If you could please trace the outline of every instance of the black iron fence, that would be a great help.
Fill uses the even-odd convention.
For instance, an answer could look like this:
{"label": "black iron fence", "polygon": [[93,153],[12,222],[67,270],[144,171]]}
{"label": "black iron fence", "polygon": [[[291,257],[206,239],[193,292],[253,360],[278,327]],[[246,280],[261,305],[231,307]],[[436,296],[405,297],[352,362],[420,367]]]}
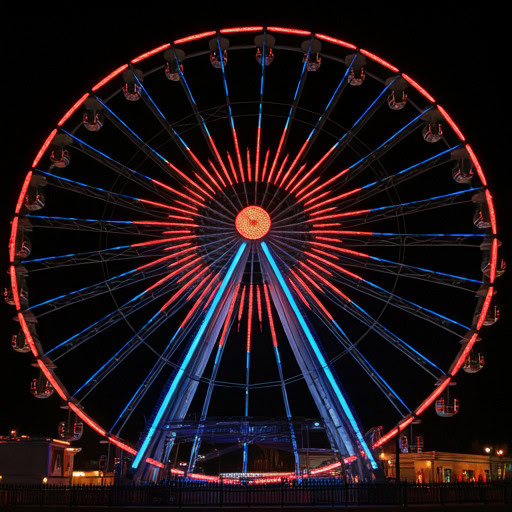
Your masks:
{"label": "black iron fence", "polygon": [[347,484],[338,482],[306,481],[300,484],[295,482],[259,485],[229,485],[220,483],[187,482],[177,481],[154,485],[75,486],[57,485],[28,486],[14,485],[0,485],[0,508],[30,505],[45,506],[168,506],[176,508],[194,506],[208,507],[255,506],[314,506],[411,505],[480,503],[485,504],[512,504],[512,482],[419,484],[408,483],[362,484]]}

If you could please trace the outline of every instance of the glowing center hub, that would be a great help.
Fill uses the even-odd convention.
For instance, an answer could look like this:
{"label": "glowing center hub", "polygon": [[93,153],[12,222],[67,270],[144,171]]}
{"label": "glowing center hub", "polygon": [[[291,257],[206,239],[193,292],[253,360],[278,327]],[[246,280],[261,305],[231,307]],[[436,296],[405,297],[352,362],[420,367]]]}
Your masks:
{"label": "glowing center hub", "polygon": [[235,221],[235,225],[238,232],[245,238],[251,240],[259,239],[265,236],[269,232],[271,225],[270,215],[262,208],[258,206],[248,206],[239,212]]}

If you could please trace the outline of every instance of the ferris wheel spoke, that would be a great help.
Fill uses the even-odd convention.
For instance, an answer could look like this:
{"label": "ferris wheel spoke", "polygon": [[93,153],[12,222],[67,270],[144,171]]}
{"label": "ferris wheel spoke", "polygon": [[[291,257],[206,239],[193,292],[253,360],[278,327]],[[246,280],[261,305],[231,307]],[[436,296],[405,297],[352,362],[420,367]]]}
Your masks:
{"label": "ferris wheel spoke", "polygon": [[150,191],[158,196],[161,200],[168,201],[175,191],[172,188],[164,186],[159,182],[122,164],[111,157],[88,144],[71,133],[61,128],[62,131],[73,139],[72,147],[78,150],[92,159],[113,171],[117,174],[129,180],[145,189]]}
{"label": "ferris wheel spoke", "polygon": [[[339,186],[344,186],[358,175],[370,165],[378,159],[383,156],[397,144],[420,126],[418,122],[432,107],[422,112],[410,121],[382,144],[363,157],[354,164],[347,168],[339,172],[334,176],[315,189],[316,193],[329,185],[330,191],[334,191]],[[296,193],[300,199],[312,184],[312,183],[311,182]],[[325,195],[324,193],[311,198],[307,203],[313,203]],[[343,180],[339,183],[333,184],[343,177]],[[290,191],[293,192],[297,187]]]}
{"label": "ferris wheel spoke", "polygon": [[243,165],[239,146],[238,137],[233,117],[230,100],[228,87],[225,70],[223,52],[219,39],[216,40],[218,52],[219,62],[222,75],[224,90],[226,104],[228,111],[231,130],[236,153],[240,176],[243,183],[244,191],[247,202],[249,202],[246,187]]}
{"label": "ferris wheel spoke", "polygon": [[[461,198],[461,196],[468,193],[481,191],[483,188],[471,188],[446,194],[434,196],[426,199],[422,199],[399,204],[394,204],[360,210],[338,213],[331,213],[312,218],[302,223],[309,222],[313,224],[317,222],[329,220],[342,220],[344,227],[357,227],[361,225],[367,225],[371,222],[376,222],[409,215],[421,213],[439,208],[458,205],[471,202],[472,198]],[[359,218],[364,215],[364,219]]]}
{"label": "ferris wheel spoke", "polygon": [[238,298],[240,283],[238,283],[232,298],[219,340],[213,367],[209,381],[207,390],[200,417],[200,422],[198,425],[197,430],[191,450],[189,461],[189,471],[193,471],[195,467],[198,452],[201,444],[204,427],[203,423],[205,422],[207,415],[218,372],[224,351],[229,331],[234,319],[233,313],[235,304]]}
{"label": "ferris wheel spoke", "polygon": [[[213,138],[209,132],[206,124],[198,109],[196,102],[182,70],[174,49],[173,50],[174,57],[182,86],[188,101],[194,113],[197,125],[199,126],[204,138],[214,157],[221,168],[230,185],[232,184],[231,177],[230,177],[225,164],[218,150]],[[223,182],[223,178],[216,172],[217,176],[221,182]],[[211,162],[211,166],[215,168]],[[242,207],[241,202],[240,205]]]}
{"label": "ferris wheel spoke", "polygon": [[[236,210],[235,206],[219,184],[211,174],[206,167],[194,153],[179,134],[174,129],[158,107],[156,103],[150,95],[146,88],[141,83],[134,72],[133,76],[137,82],[139,87],[142,92],[142,98],[148,107],[187,159],[190,165],[198,171],[203,173],[211,183],[207,182],[196,173],[196,178],[215,196],[216,191],[219,191],[223,196],[231,205]],[[232,213],[222,202],[215,199],[215,204],[229,213]],[[209,135],[205,123],[203,127],[204,120],[201,124],[204,132]],[[212,188],[212,184],[216,189]]]}
{"label": "ferris wheel spoke", "polygon": [[[335,337],[359,366],[366,375],[370,378],[385,397],[396,410],[402,418],[412,411],[398,394],[371,364],[364,356],[355,344],[350,339],[346,333],[324,307],[318,311],[318,315],[323,319],[324,323]],[[327,314],[327,321],[322,317]]]}
{"label": "ferris wheel spoke", "polygon": [[[300,150],[283,177],[280,186],[284,186],[285,183],[288,177],[297,164],[306,157],[321,131],[325,123],[329,118],[333,110],[345,89],[348,83],[349,74],[357,57],[355,54],[351,62],[347,67],[346,70],[326,106],[323,113],[318,118],[316,123]],[[292,185],[294,180],[299,176],[302,171],[300,169],[291,181],[287,184],[286,188],[288,188]]]}
{"label": "ferris wheel spoke", "polygon": [[[169,359],[177,348],[179,343],[185,339],[191,329],[195,329],[196,322],[201,318],[204,310],[210,302],[208,295],[212,292],[210,297],[216,293],[217,287],[212,291],[212,287],[216,281],[220,285],[219,277],[227,269],[228,260],[223,265],[221,270],[213,276],[181,324],[173,337],[162,354],[158,354],[158,359],[154,366],[118,417],[111,430],[122,420],[122,422],[117,432],[118,436],[131,415],[163,368],[170,363]],[[186,300],[190,300],[205,283],[211,277],[211,273],[199,283],[196,290],[189,294]],[[216,262],[220,261],[219,257]]]}
{"label": "ferris wheel spoke", "polygon": [[[425,320],[435,325],[456,335],[460,335],[447,326],[447,322],[452,325],[460,327],[466,331],[471,328],[453,319],[417,304],[394,293],[360,276],[313,253],[304,252],[311,257],[306,259],[308,263],[330,274],[334,279],[375,298]],[[305,265],[304,261],[299,263]]]}
{"label": "ferris wheel spoke", "polygon": [[[297,192],[298,198],[312,185],[311,181],[307,182],[308,178],[318,169],[325,171],[342,151],[378,110],[387,98],[385,94],[389,89],[396,79],[396,78],[388,84],[384,88],[370,105],[347,132],[319,159],[306,174],[302,176],[300,180],[292,187],[299,174],[298,172],[291,181],[284,187],[291,193],[298,189],[305,181],[306,185]],[[323,184],[322,188],[336,179],[336,176]],[[390,144],[392,139],[400,134],[401,130],[386,142]]]}
{"label": "ferris wheel spoke", "polygon": [[[161,221],[131,220],[111,220],[85,219],[70,217],[45,216],[28,214],[25,216],[33,222],[38,222],[37,227],[44,228],[65,229],[83,231],[94,231],[106,233],[119,234],[149,236],[153,236],[164,233],[167,234],[177,234],[188,235],[192,238],[196,238],[191,229],[186,229],[197,227],[197,225],[184,223]],[[162,229],[169,229],[169,231],[162,232]]]}
{"label": "ferris wheel spoke", "polygon": [[[375,332],[392,346],[404,354],[412,361],[436,379],[445,374],[438,366],[395,334],[381,324],[374,318],[359,306],[331,282],[314,270],[304,265],[305,270],[299,266],[296,270],[307,281],[315,288],[316,288],[333,302],[370,329]],[[291,270],[292,274],[297,275]]]}
{"label": "ferris wheel spoke", "polygon": [[[304,56],[302,68],[300,76],[288,114],[278,146],[267,177],[265,191],[262,197],[261,205],[264,206],[265,198],[267,197],[269,184],[272,182],[272,178],[282,151],[285,148],[289,133],[304,87],[308,72],[307,66],[308,64],[314,39],[312,37],[306,55]],[[273,201],[275,194],[274,195],[269,204]],[[262,173],[262,180],[263,178],[265,173]]]}
{"label": "ferris wheel spoke", "polygon": [[[399,273],[401,277],[404,277],[423,280],[441,285],[446,285],[473,292],[475,285],[481,285],[481,281],[461,276],[433,270],[387,259],[377,257],[372,255],[325,243],[313,241],[308,241],[308,243],[313,246],[312,250],[327,255],[333,256],[334,252],[347,261],[345,264],[359,267],[375,271],[389,273],[395,275]],[[470,287],[470,283],[474,283],[473,288]],[[332,251],[326,254],[325,250]],[[316,249],[319,247],[323,249]]]}
{"label": "ferris wheel spoke", "polygon": [[137,269],[106,279],[95,284],[72,291],[52,298],[26,308],[32,312],[36,309],[46,305],[47,310],[35,315],[38,320],[50,313],[53,313],[67,307],[96,298],[107,293],[111,293],[129,286],[137,284],[150,278],[169,273],[166,265],[154,268],[147,272],[137,273]]}
{"label": "ferris wheel spoke", "polygon": [[[38,173],[51,178],[50,184],[62,189],[84,195],[116,206],[120,206],[131,210],[163,218],[167,217],[166,213],[154,211],[157,209],[171,209],[168,205],[111,191],[52,174],[41,170],[37,170]],[[178,217],[184,220],[194,220],[190,218]]]}
{"label": "ferris wheel spoke", "polygon": [[[23,265],[30,265],[30,273],[35,272],[69,266],[87,264],[108,263],[109,261],[135,259],[152,256],[154,252],[162,250],[157,245],[169,243],[174,240],[166,238],[158,240],[153,240],[145,242],[118,246],[97,250],[74,253],[23,260]],[[185,242],[182,247],[191,245],[191,242]],[[37,264],[36,268],[31,267]],[[139,248],[145,248],[141,251]]]}

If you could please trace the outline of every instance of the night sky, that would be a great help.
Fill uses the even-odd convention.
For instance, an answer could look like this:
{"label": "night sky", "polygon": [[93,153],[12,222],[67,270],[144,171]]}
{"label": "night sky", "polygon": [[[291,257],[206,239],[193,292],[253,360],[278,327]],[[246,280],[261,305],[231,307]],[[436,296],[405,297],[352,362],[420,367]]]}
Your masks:
{"label": "night sky", "polygon": [[[2,31],[3,67],[3,211],[2,239],[6,242],[1,261],[7,270],[7,247],[9,224],[22,181],[40,145],[68,107],[92,85],[116,67],[145,51],[182,36],[228,26],[263,24],[302,28],[331,35],[367,48],[393,63],[420,82],[452,115],[477,153],[486,173],[497,211],[499,239],[504,243],[504,257],[511,261],[510,252],[510,155],[508,135],[510,120],[509,82],[506,76],[508,34],[504,19],[476,9],[428,11],[407,11],[396,2],[378,13],[351,12],[348,8],[341,12],[311,8],[315,12],[299,13],[294,9],[287,14],[276,11],[262,17],[255,12],[244,18],[222,6],[212,15],[164,13],[162,9],[154,14],[138,13],[133,17],[117,18],[112,12],[102,17],[92,12],[80,19],[59,15],[34,18],[6,17]],[[483,328],[481,350],[485,355],[486,367],[476,375],[461,374],[456,392],[462,406],[459,414],[450,420],[437,417],[432,408],[424,414],[418,432],[424,435],[426,450],[478,451],[488,445],[512,448],[512,428],[504,419],[510,406],[512,350],[511,346],[511,269],[497,283],[502,308],[500,321],[494,326]],[[61,414],[58,399],[38,400],[30,395],[29,384],[35,373],[28,355],[18,354],[10,348],[10,335],[16,330],[11,319],[14,310],[5,304],[1,309],[3,340],[0,344],[1,382],[0,434],[5,435],[12,427],[25,434],[56,436]],[[81,443],[91,456],[97,451],[99,438],[87,429]]]}

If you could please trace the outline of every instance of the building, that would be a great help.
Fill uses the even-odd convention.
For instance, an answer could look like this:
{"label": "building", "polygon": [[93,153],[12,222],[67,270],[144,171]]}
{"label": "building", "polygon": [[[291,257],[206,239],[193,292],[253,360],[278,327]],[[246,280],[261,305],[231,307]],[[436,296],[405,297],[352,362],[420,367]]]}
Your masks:
{"label": "building", "polygon": [[[419,453],[400,453],[400,476],[402,481],[423,483],[446,482],[484,482],[494,480],[512,480],[512,457],[482,454],[466,454],[446,452],[430,451]],[[387,477],[391,479],[395,478],[395,453],[386,454],[382,453],[380,457]]]}
{"label": "building", "polygon": [[39,484],[43,483],[54,484],[70,483],[72,478],[74,458],[75,454],[79,452],[82,448],[71,447],[70,442],[61,440],[41,437],[18,436],[16,432],[12,431],[10,436],[0,436],[0,474],[1,482],[5,484]]}

